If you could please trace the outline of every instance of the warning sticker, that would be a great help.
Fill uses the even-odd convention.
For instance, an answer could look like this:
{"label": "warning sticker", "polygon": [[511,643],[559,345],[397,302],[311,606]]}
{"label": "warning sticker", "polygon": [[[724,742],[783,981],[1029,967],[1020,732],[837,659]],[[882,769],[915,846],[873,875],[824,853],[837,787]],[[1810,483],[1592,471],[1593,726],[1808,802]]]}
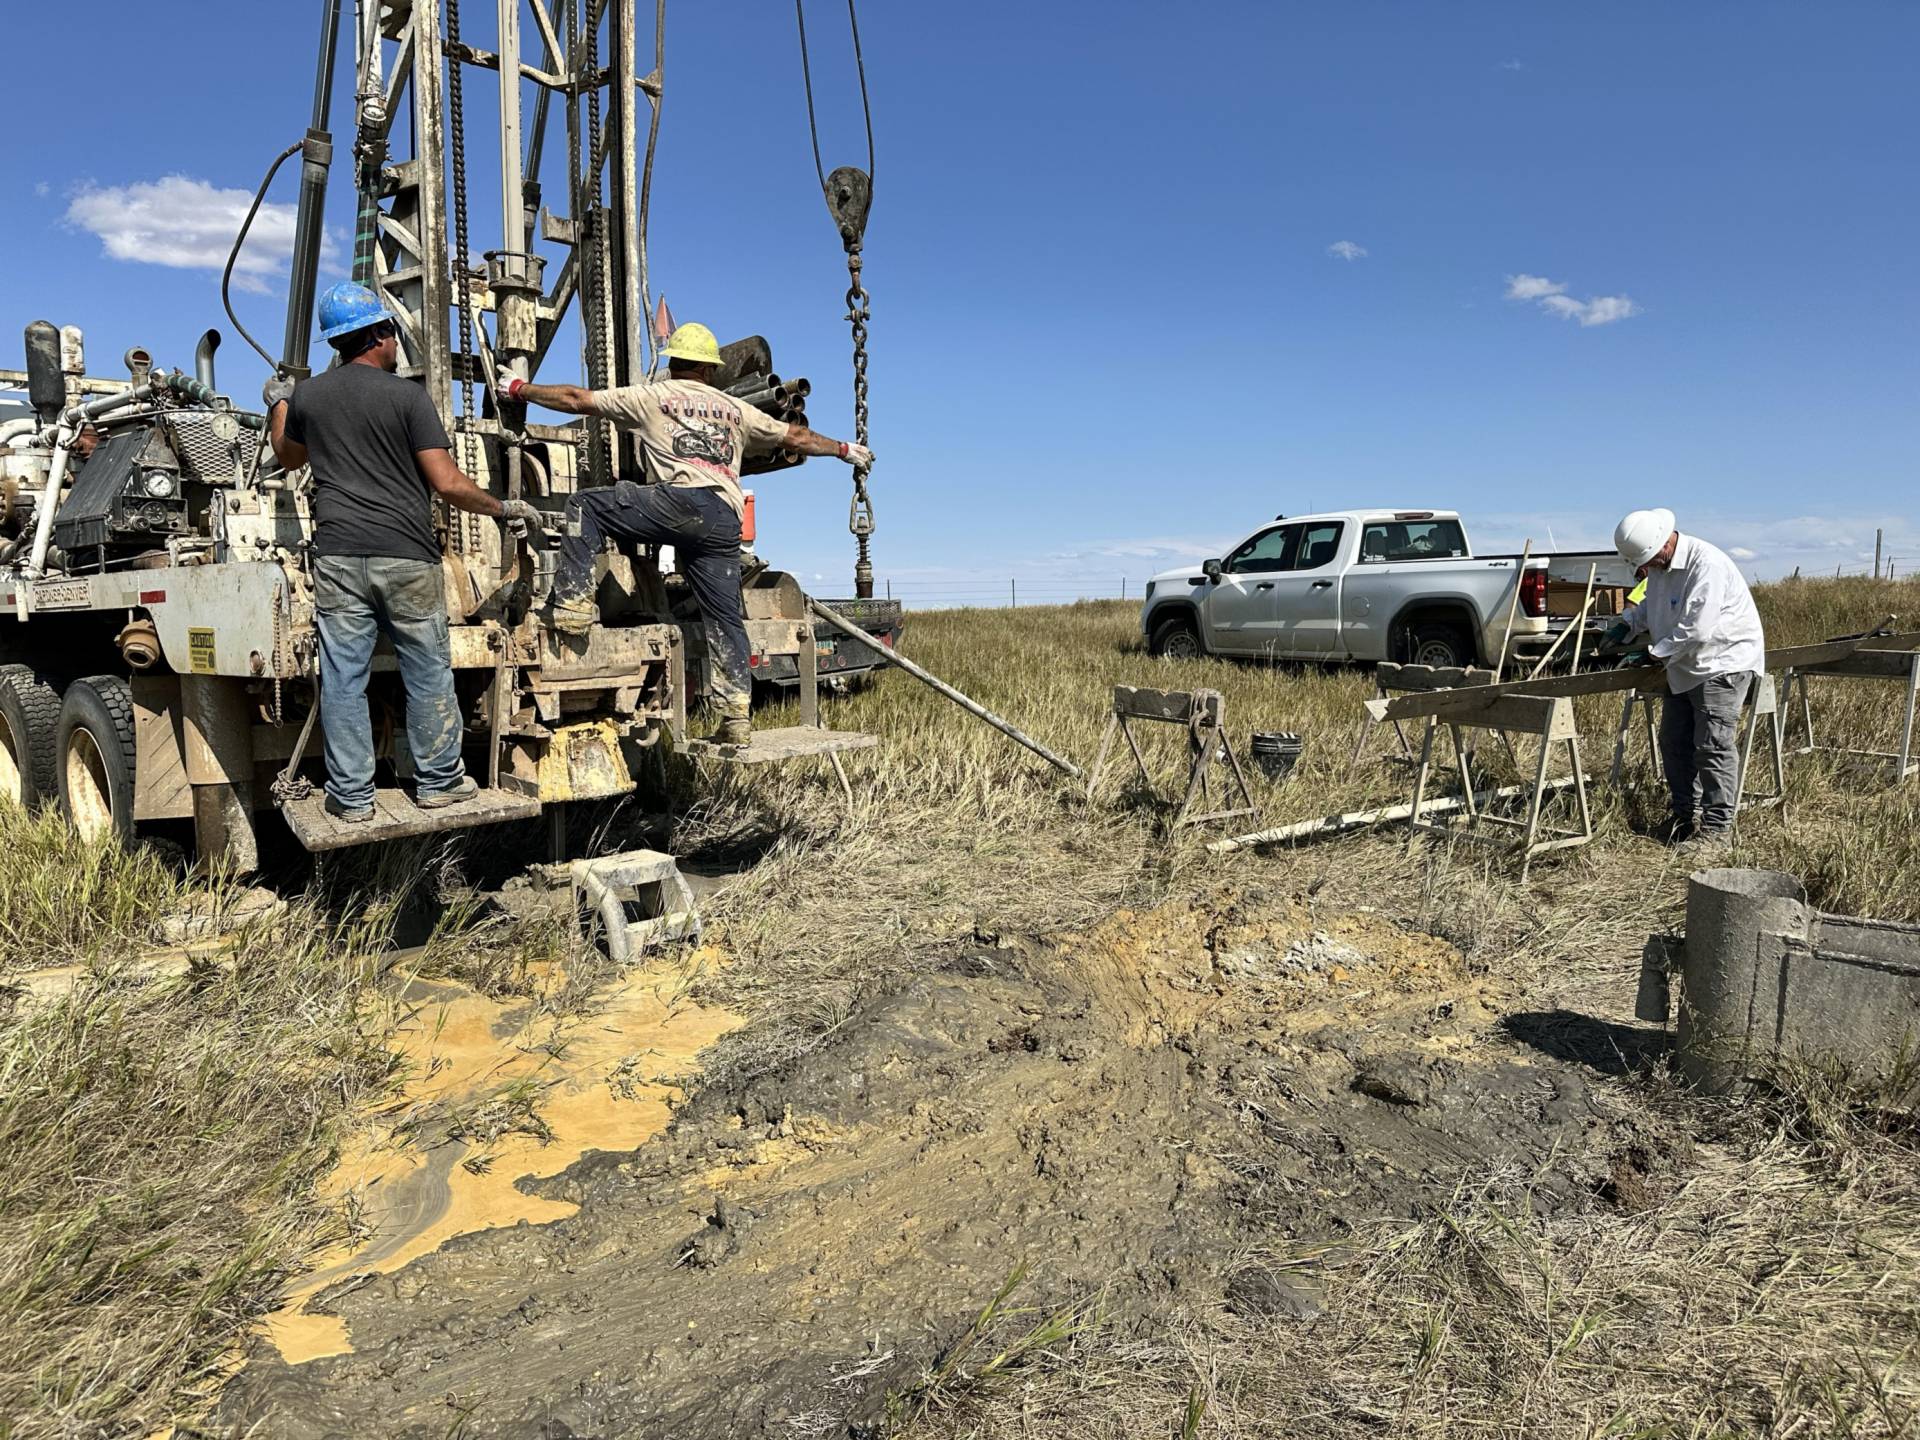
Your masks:
{"label": "warning sticker", "polygon": [[215,672],[216,661],[215,632],[212,628],[188,628],[188,641],[190,672],[198,674],[211,674]]}

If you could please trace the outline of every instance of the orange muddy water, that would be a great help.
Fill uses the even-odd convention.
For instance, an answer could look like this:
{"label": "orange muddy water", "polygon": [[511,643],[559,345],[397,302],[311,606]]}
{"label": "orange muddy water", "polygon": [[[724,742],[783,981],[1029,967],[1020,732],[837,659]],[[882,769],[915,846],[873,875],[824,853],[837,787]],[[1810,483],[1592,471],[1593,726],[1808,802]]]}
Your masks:
{"label": "orange muddy water", "polygon": [[[289,1365],[352,1352],[353,1343],[346,1320],[307,1311],[310,1300],[343,1282],[397,1271],[460,1235],[521,1224],[543,1225],[575,1214],[575,1204],[525,1194],[520,1182],[557,1175],[588,1152],[633,1150],[662,1131],[699,1052],[741,1022],[733,1013],[697,1006],[682,992],[699,966],[717,958],[704,950],[671,969],[638,971],[600,994],[586,1015],[555,1018],[524,997],[501,1002],[448,982],[416,982],[394,1042],[409,1064],[407,1083],[349,1141],[321,1193],[324,1200],[346,1203],[355,1213],[355,1238],[317,1255],[313,1270],[290,1285],[281,1308],[263,1321],[263,1333]],[[509,1122],[528,1127],[493,1134]]]}

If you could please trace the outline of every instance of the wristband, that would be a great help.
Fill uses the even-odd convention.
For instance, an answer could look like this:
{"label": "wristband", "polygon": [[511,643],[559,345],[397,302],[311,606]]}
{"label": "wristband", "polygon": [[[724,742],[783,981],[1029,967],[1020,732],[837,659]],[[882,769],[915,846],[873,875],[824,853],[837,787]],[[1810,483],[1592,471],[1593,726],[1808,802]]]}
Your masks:
{"label": "wristband", "polygon": [[843,441],[838,442],[838,458],[845,460],[849,457],[849,447],[847,442]]}
{"label": "wristband", "polygon": [[522,377],[514,376],[509,379],[506,388],[506,397],[512,400],[518,400],[522,391],[526,388],[529,382]]}

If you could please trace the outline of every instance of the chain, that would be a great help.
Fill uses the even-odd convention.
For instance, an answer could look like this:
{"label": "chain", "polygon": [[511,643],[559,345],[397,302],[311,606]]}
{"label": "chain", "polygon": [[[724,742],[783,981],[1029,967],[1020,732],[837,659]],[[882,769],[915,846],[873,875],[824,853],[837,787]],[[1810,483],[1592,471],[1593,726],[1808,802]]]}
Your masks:
{"label": "chain", "polygon": [[[870,316],[870,297],[862,283],[863,262],[861,245],[857,240],[848,247],[848,266],[850,285],[846,295],[853,346],[853,374],[855,441],[863,446],[868,445],[868,384],[867,323]],[[867,488],[868,466],[855,466],[848,525],[857,542],[855,585],[857,598],[872,598],[873,570],[870,555],[870,537],[874,529],[873,505]]]}
{"label": "chain", "polygon": [[[453,177],[455,274],[460,372],[460,454],[462,467],[470,476],[473,470],[473,383],[473,320],[468,248],[468,208],[463,96],[463,60],[459,54],[449,55],[447,95]],[[460,0],[446,0],[447,34],[450,51],[460,48]],[[449,528],[458,523],[464,541],[469,533],[465,515],[456,516],[449,510]]]}
{"label": "chain", "polygon": [[[588,84],[588,163],[582,197],[587,200],[578,219],[591,225],[591,239],[581,268],[583,300],[589,302],[591,315],[583,313],[590,388],[601,388],[609,384],[607,345],[607,278],[604,267],[607,253],[600,175],[605,150],[599,75],[599,7],[591,0],[585,0],[584,69]],[[606,424],[596,417],[589,417],[590,466],[603,480],[611,482],[613,469]]]}
{"label": "chain", "polygon": [[284,621],[282,612],[284,591],[276,586],[273,599],[272,638],[273,694],[272,724],[279,727],[283,722],[281,673],[284,665]]}

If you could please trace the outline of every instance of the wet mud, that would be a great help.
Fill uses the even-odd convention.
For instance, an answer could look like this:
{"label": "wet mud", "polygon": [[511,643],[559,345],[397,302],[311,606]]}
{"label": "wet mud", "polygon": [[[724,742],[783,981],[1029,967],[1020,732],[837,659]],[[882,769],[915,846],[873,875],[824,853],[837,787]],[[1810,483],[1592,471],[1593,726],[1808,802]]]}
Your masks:
{"label": "wet mud", "polygon": [[758,1077],[694,1093],[651,1138],[530,1169],[512,1183],[525,1208],[489,1228],[415,1244],[404,1259],[304,1287],[300,1313],[343,1326],[351,1348],[262,1345],[226,1392],[213,1433],[290,1436],[673,1437],[869,1436],[883,1433],[889,1397],[909,1391],[1020,1266],[1019,1303],[1041,1313],[1097,1298],[1108,1326],[1148,1331],[1175,1299],[1262,1314],[1312,1315],[1319,1303],[1310,1265],[1263,1269],[1250,1256],[1336,1249],[1354,1225],[1444,1202],[1461,1177],[1505,1164],[1535,1175],[1540,1206],[1607,1205],[1641,1173],[1646,1141],[1595,1091],[1592,1068],[1530,1045],[1495,1023],[1511,1002],[1439,940],[1407,934],[1373,915],[1330,916],[1288,896],[1253,892],[1117,915],[1087,933],[976,944],[867,1001],[810,1052]]}

